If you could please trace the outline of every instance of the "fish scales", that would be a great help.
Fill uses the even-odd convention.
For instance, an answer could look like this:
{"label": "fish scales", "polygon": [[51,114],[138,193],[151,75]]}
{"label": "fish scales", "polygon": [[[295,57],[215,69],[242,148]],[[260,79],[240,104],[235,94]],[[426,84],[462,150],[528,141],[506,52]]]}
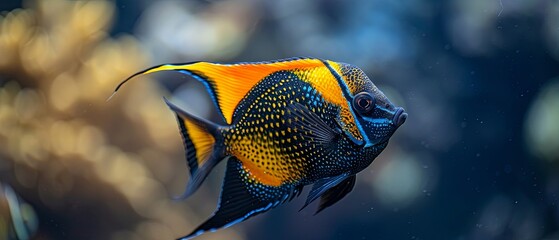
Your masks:
{"label": "fish scales", "polygon": [[[288,123],[298,121],[297,117],[290,117],[285,114],[285,108],[289,102],[300,103],[323,118],[328,120],[330,126],[335,127],[334,120],[338,110],[331,104],[326,102],[319,92],[308,83],[301,80],[298,74],[288,71],[281,71],[267,77],[250,91],[246,97],[239,105],[234,115],[235,124],[223,133],[228,146],[227,150],[249,166],[267,170],[265,174],[272,175],[274,179],[266,178],[259,180],[263,183],[276,186],[286,182],[292,184],[304,183],[321,178],[340,174],[344,169],[351,168],[351,161],[340,153],[341,149],[334,152],[329,152],[323,147],[313,143],[302,133],[306,130]],[[350,147],[348,141],[339,143]],[[317,166],[324,166],[319,173]],[[259,121],[263,118],[267,121]]]}

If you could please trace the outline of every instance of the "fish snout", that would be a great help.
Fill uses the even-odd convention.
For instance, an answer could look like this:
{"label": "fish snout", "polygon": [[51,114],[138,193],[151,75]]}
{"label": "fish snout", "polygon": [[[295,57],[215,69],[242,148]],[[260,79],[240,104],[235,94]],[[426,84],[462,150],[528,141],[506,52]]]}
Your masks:
{"label": "fish snout", "polygon": [[408,116],[408,115],[403,108],[399,107],[398,107],[394,115],[392,120],[393,124],[397,127],[401,126],[406,120]]}

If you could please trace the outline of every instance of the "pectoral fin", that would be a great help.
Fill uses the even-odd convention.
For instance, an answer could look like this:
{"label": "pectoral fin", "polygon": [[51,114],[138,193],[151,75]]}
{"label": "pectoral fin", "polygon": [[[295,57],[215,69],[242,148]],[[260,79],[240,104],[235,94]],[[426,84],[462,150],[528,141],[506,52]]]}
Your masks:
{"label": "pectoral fin", "polygon": [[339,201],[343,198],[350,192],[352,191],[355,184],[356,178],[355,174],[352,176],[348,177],[344,180],[335,186],[329,189],[321,196],[320,203],[315,215]]}
{"label": "pectoral fin", "polygon": [[331,145],[337,137],[341,134],[341,129],[336,127],[332,128],[317,115],[305,106],[299,103],[290,103],[286,108],[286,117],[290,119],[293,127],[298,129],[302,131],[304,135],[308,137],[312,141],[326,147],[334,147]]}

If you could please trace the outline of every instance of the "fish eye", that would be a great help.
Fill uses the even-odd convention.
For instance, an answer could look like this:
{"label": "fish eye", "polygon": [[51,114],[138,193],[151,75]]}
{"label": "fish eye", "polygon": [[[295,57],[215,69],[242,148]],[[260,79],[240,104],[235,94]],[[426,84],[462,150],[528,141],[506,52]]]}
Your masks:
{"label": "fish eye", "polygon": [[370,112],[374,109],[375,103],[375,99],[370,93],[366,92],[361,92],[361,93],[356,94],[353,100],[353,106],[356,111],[362,114],[366,114]]}

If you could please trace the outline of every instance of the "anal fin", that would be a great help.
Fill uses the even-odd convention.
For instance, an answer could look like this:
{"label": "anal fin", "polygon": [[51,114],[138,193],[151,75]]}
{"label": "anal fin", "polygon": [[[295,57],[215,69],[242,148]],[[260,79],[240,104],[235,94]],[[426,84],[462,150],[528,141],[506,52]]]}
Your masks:
{"label": "anal fin", "polygon": [[211,217],[197,228],[190,234],[179,239],[186,240],[206,232],[228,227],[245,220],[251,217],[269,210],[288,200],[292,196],[296,194],[295,187],[290,185],[274,186],[268,186],[257,182],[243,166],[242,162],[235,157],[230,157],[227,164],[227,168],[217,209]]}

